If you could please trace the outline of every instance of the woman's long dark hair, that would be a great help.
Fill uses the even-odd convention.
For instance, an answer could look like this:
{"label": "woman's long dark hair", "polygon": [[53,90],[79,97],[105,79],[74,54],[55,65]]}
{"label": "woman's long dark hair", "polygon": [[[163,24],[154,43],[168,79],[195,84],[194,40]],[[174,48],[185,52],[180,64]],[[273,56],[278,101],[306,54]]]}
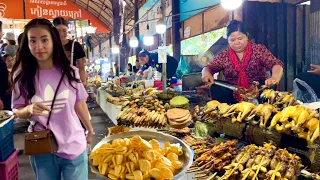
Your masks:
{"label": "woman's long dark hair", "polygon": [[80,83],[80,80],[76,78],[75,74],[75,70],[71,67],[70,62],[65,53],[60,38],[59,34],[57,30],[51,23],[49,20],[42,18],[37,18],[30,21],[25,27],[21,42],[19,51],[17,53],[16,63],[13,67],[10,79],[13,83],[12,89],[14,89],[16,83],[20,82],[19,87],[20,93],[18,99],[21,95],[25,97],[28,103],[34,95],[36,91],[35,86],[35,80],[36,74],[38,70],[38,64],[36,59],[31,53],[28,44],[29,43],[27,35],[28,31],[32,28],[37,27],[43,27],[47,29],[50,33],[52,37],[53,48],[52,57],[54,66],[59,68],[64,74],[68,79],[70,85],[75,88],[72,84],[72,80],[73,81]]}

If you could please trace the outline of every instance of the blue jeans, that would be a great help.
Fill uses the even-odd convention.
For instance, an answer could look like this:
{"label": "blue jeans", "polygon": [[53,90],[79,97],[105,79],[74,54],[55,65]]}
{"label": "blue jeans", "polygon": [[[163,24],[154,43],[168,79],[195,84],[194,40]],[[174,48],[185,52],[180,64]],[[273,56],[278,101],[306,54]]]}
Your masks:
{"label": "blue jeans", "polygon": [[53,154],[34,155],[30,156],[30,162],[33,170],[36,176],[36,180],[62,180],[60,179],[67,180],[88,180],[88,160],[87,151],[84,151],[83,153],[76,158],[72,160],[65,159]]}

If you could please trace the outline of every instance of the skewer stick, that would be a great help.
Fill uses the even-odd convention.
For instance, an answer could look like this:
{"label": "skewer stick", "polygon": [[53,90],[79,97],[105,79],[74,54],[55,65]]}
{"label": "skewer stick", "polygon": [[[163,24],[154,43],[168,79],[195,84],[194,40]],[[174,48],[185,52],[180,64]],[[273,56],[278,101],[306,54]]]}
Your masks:
{"label": "skewer stick", "polygon": [[230,172],[226,171],[226,173],[219,179],[221,180],[228,179],[238,167],[240,163],[245,156],[248,152],[244,153],[244,154],[237,163],[237,164]]}
{"label": "skewer stick", "polygon": [[201,170],[200,168],[196,168],[194,169],[190,169],[186,172],[189,173],[195,172]]}
{"label": "skewer stick", "polygon": [[254,180],[256,179],[262,165],[264,160],[265,160],[265,156],[263,156],[262,159],[259,164],[255,174],[253,178],[251,179]]}
{"label": "skewer stick", "polygon": [[215,172],[215,173],[208,177],[207,180],[212,180],[217,174],[217,172]]}
{"label": "skewer stick", "polygon": [[207,176],[207,174],[199,174],[194,176],[196,178],[201,178]]}
{"label": "skewer stick", "polygon": [[250,173],[250,172],[249,170],[246,174],[241,180],[246,180]]}
{"label": "skewer stick", "polygon": [[[275,180],[276,173],[278,172],[279,167],[281,163],[281,159],[277,164],[276,168],[275,169],[275,170],[272,175],[271,180]],[[287,149],[284,149],[280,157],[280,160],[284,154],[284,151]]]}

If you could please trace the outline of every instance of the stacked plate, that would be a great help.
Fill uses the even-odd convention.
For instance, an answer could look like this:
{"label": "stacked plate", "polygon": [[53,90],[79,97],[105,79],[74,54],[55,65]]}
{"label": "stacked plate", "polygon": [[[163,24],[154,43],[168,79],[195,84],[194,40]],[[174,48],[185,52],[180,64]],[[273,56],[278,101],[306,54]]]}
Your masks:
{"label": "stacked plate", "polygon": [[161,78],[162,74],[160,72],[156,71],[154,73],[154,79],[157,80],[161,80]]}

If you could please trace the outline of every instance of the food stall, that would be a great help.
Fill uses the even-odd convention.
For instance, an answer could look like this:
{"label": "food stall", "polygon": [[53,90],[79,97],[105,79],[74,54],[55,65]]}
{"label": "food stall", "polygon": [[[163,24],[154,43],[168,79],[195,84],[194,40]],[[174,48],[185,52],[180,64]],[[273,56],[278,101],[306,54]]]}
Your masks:
{"label": "food stall", "polygon": [[[119,109],[120,113],[116,117],[117,125],[109,129],[109,137],[101,141],[93,151],[91,159],[93,171],[101,177],[118,178],[124,177],[135,179],[141,176],[157,179],[161,179],[161,174],[165,174],[174,179],[278,179],[314,179],[318,177],[315,173],[319,171],[320,154],[319,149],[319,113],[317,109],[313,109],[305,106],[298,101],[289,92],[280,92],[270,89],[265,89],[260,95],[260,105],[245,101],[230,105],[213,100],[201,105],[192,102],[182,94],[177,92],[158,92],[146,94],[141,94],[139,98],[130,99]],[[120,148],[113,144],[121,143],[113,139],[124,138],[122,142],[141,142],[140,146],[145,147],[141,155],[128,155],[125,162],[121,167],[125,169],[126,174],[117,173],[119,169],[108,169],[113,164],[103,165],[96,157],[106,157],[106,152],[98,151],[99,148],[104,147]],[[183,154],[192,152],[191,161],[185,161],[185,154],[172,157],[171,154],[166,154],[171,147],[176,143],[176,148],[184,149]],[[163,160],[159,162],[148,158],[147,152],[157,150],[164,153],[164,157],[156,156]],[[135,157],[144,157],[139,163],[139,168],[132,172],[130,163],[136,161]],[[124,160],[115,151],[115,161]],[[167,136],[170,140],[161,144],[163,136]],[[141,134],[140,138],[134,135]],[[134,148],[129,145],[127,149]],[[102,153],[100,156],[94,153]],[[303,169],[308,166],[307,170]]]}

